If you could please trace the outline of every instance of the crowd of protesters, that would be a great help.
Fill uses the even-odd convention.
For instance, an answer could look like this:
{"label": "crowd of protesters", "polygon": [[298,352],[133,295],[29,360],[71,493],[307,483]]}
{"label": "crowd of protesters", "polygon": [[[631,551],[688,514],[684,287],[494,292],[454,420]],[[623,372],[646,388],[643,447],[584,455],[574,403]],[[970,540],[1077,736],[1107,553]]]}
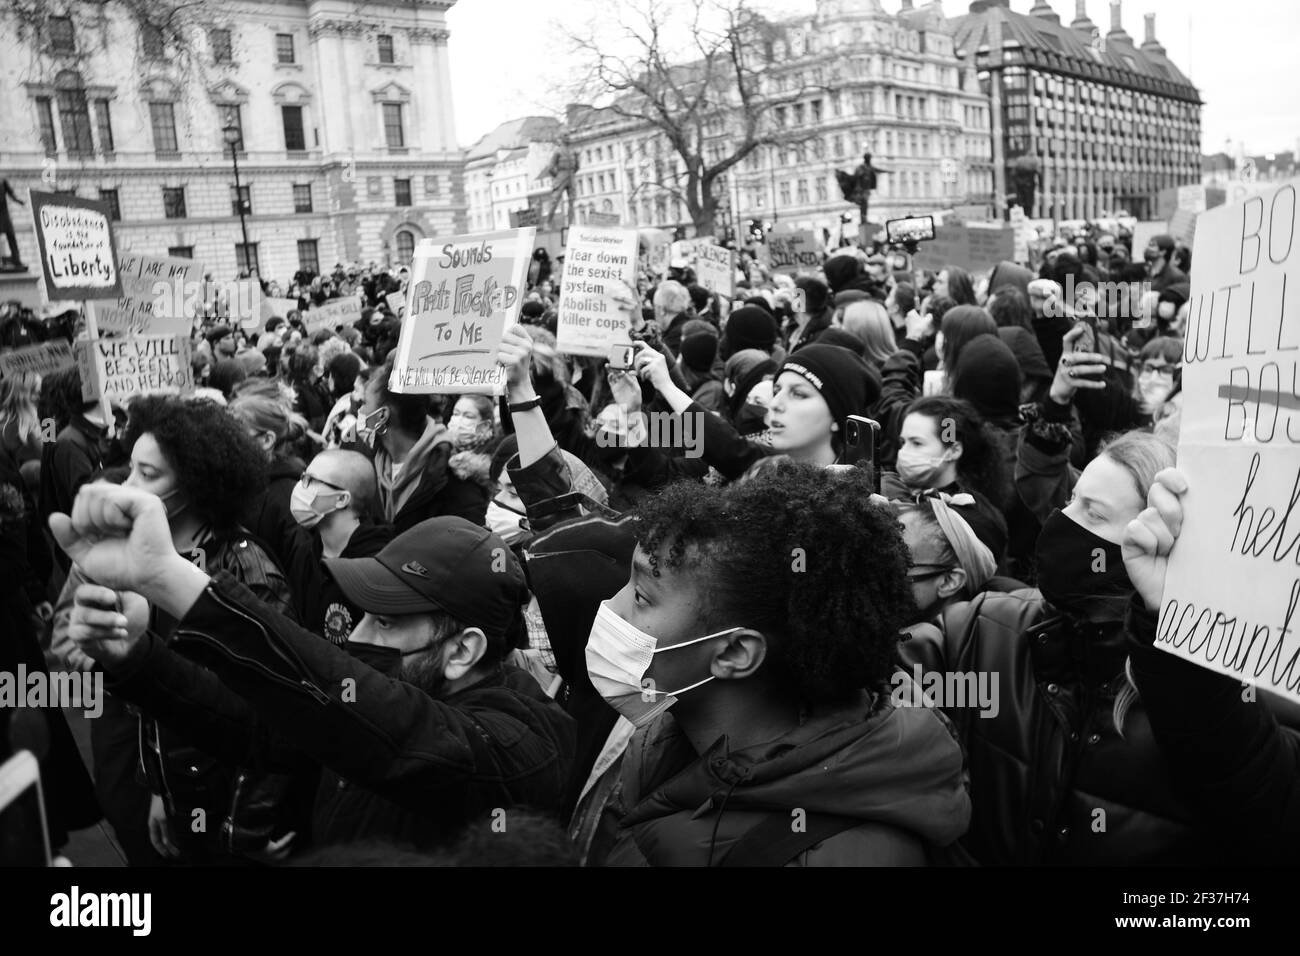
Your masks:
{"label": "crowd of protesters", "polygon": [[[196,317],[193,395],[140,397],[119,409],[84,400],[76,368],[0,381],[4,612],[15,636],[1,662],[103,672],[111,701],[92,727],[92,776],[81,765],[59,714],[44,763],[54,842],[104,817],[133,865],[459,861],[505,813],[496,862],[601,865],[1215,864],[1291,859],[1300,841],[1300,723],[1286,703],[1152,649],[1167,554],[1180,529],[1185,481],[1175,466],[1190,257],[1167,235],[1130,251],[1127,236],[1095,229],[1055,238],[1031,265],[1003,262],[986,274],[911,271],[907,248],[845,246],[802,275],[770,274],[760,248],[741,253],[734,297],[706,291],[684,261],[621,292],[635,354],[630,370],[560,352],[556,337],[561,260],[535,255],[519,319],[502,337],[506,395],[404,395],[389,388],[400,324],[387,296],[406,287],[405,271],[348,269],[266,290],[301,306],[250,331],[210,313]],[[927,698],[915,678],[926,673],[992,676],[997,702]],[[363,301],[359,322],[308,333],[303,315],[334,295]],[[10,314],[0,340],[18,346],[37,332]],[[56,334],[75,335],[75,316],[59,315]],[[880,426],[864,445],[857,418]]]}

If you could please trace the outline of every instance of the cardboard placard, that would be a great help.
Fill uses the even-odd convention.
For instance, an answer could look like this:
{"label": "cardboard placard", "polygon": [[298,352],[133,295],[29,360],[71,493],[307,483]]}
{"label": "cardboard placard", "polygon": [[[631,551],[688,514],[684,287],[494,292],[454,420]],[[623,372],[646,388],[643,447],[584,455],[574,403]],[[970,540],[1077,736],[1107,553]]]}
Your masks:
{"label": "cardboard placard", "polygon": [[672,234],[666,230],[646,228],[638,230],[639,242],[639,251],[644,269],[659,277],[666,277],[669,271],[671,259]]}
{"label": "cardboard placard", "polygon": [[[1176,210],[1169,221],[1167,232],[1174,237],[1176,241],[1190,248],[1194,248],[1198,214],[1183,209]],[[1138,258],[1141,254],[1139,248],[1135,244],[1133,249],[1134,257]]]}
{"label": "cardboard placard", "polygon": [[621,222],[621,216],[615,212],[603,212],[593,211],[588,214],[588,222],[590,225],[603,226],[618,226]]}
{"label": "cardboard placard", "polygon": [[298,300],[291,298],[279,298],[263,297],[261,305],[261,319],[263,323],[274,317],[287,319],[289,312],[299,310]]}
{"label": "cardboard placard", "polygon": [[165,335],[161,336],[134,336],[91,341],[81,340],[76,343],[77,363],[82,373],[83,399],[89,401],[100,398],[113,403],[123,403],[144,394],[187,394],[193,391],[192,344],[188,335]]}
{"label": "cardboard placard", "polygon": [[1166,222],[1158,221],[1141,221],[1136,224],[1132,233],[1132,253],[1133,259],[1140,262],[1142,260],[1143,252],[1153,237],[1171,232]]}
{"label": "cardboard placard", "polygon": [[717,245],[711,240],[706,239],[697,241],[696,248],[695,270],[699,284],[710,291],[730,297],[734,296],[735,268],[735,253],[731,250]]}
{"label": "cardboard placard", "polygon": [[360,300],[354,296],[330,300],[301,314],[302,320],[308,336],[322,329],[336,330],[339,326],[352,325],[361,319],[362,307]]}
{"label": "cardboard placard", "polygon": [[71,346],[62,339],[52,341],[0,353],[0,378],[12,378],[24,373],[35,373],[43,376],[75,364]]}
{"label": "cardboard placard", "polygon": [[409,312],[404,316],[390,386],[394,392],[454,394],[469,393],[499,394],[505,386],[505,369],[496,362],[504,329],[517,321],[536,229],[526,228],[423,241],[416,247],[408,290]]}
{"label": "cardboard placard", "polygon": [[48,300],[83,300],[116,297],[122,292],[117,266],[118,258],[107,204],[67,195],[30,191],[30,204]]}
{"label": "cardboard placard", "polygon": [[400,313],[401,309],[405,307],[406,303],[406,293],[401,291],[390,293],[386,296],[386,302],[391,311],[396,315]]}
{"label": "cardboard placard", "polygon": [[821,244],[818,234],[811,230],[784,230],[776,229],[768,235],[766,247],[771,270],[775,272],[795,273],[816,271],[822,264]]}
{"label": "cardboard placard", "polygon": [[1015,229],[1009,226],[994,228],[973,228],[966,226],[942,226],[936,228],[936,239],[929,241],[921,242],[913,259],[914,268],[938,272],[949,266],[958,267],[972,273],[990,270],[1003,260],[1013,260],[1016,252]]}
{"label": "cardboard placard", "polygon": [[[635,287],[638,262],[638,233],[633,230],[620,230],[575,226],[570,229],[560,290],[557,335],[559,350],[570,354],[608,357],[610,345],[629,341],[628,317],[614,301],[614,295],[626,295],[623,285]],[[669,246],[666,242],[663,247],[666,255]]]}
{"label": "cardboard placard", "polygon": [[191,259],[147,256],[124,253],[119,257],[118,266],[122,291],[116,299],[97,303],[97,317],[99,330],[131,335],[172,335],[188,333],[192,327],[194,316],[202,310],[205,267]]}
{"label": "cardboard placard", "polygon": [[1300,521],[1294,513],[1300,496],[1300,406],[1294,392],[1300,368],[1300,301],[1291,288],[1300,254],[1297,206],[1299,179],[1236,203],[1202,213],[1198,218],[1184,355],[1178,466],[1188,479],[1181,533],[1170,555],[1156,642],[1158,648],[1234,678],[1300,700],[1300,570],[1297,555]]}
{"label": "cardboard placard", "polygon": [[1177,208],[1189,211],[1193,213],[1200,213],[1206,211],[1207,207],[1206,185],[1199,184],[1177,187]]}

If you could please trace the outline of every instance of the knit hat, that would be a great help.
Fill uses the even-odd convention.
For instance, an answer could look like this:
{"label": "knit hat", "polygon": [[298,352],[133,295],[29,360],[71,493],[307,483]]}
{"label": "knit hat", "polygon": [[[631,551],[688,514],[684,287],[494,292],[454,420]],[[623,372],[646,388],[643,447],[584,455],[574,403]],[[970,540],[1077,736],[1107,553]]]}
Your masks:
{"label": "knit hat", "polygon": [[685,367],[697,372],[706,373],[710,370],[717,356],[718,340],[716,336],[709,332],[698,332],[685,336],[681,341],[679,351],[682,363]]}
{"label": "knit hat", "polygon": [[834,294],[834,304],[836,308],[839,308],[855,302],[872,300],[873,298],[867,291],[857,288],[843,288]]}
{"label": "knit hat", "polygon": [[744,349],[758,349],[770,353],[777,339],[778,333],[777,323],[771,312],[755,306],[746,305],[732,313],[726,323],[724,331],[724,340],[720,347],[720,351],[724,358]]}
{"label": "knit hat", "polygon": [[759,308],[771,315],[775,314],[771,303],[763,295],[756,295],[745,299],[744,306],[751,306]]}
{"label": "knit hat", "polygon": [[832,326],[821,333],[816,340],[819,344],[840,346],[848,349],[862,356],[864,349],[864,342],[855,334],[840,326]]}
{"label": "knit hat", "polygon": [[1016,288],[1024,295],[1028,296],[1028,284],[1034,277],[1032,271],[1013,262],[1004,259],[995,266],[990,276],[987,292],[990,297],[1001,288]]}
{"label": "knit hat", "polygon": [[878,400],[881,393],[882,383],[879,373],[854,352],[840,346],[815,343],[803,348],[789,357],[778,371],[778,376],[785,371],[796,373],[809,382],[827,402],[833,421],[841,425],[849,414],[865,415],[868,408]]}
{"label": "knit hat", "polygon": [[1014,355],[998,336],[987,334],[977,336],[962,348],[952,378],[952,396],[970,402],[985,419],[1015,418],[1018,411],[1021,381],[1021,371]]}
{"label": "knit hat", "polygon": [[1049,380],[1053,378],[1054,372],[1048,365],[1042,349],[1033,333],[1021,327],[1005,327],[998,330],[999,336],[1012,352],[1021,371],[1023,380],[1045,379]]}
{"label": "knit hat", "polygon": [[855,255],[834,255],[827,259],[823,267],[823,271],[830,289],[837,292],[845,288],[861,275],[861,266]]}
{"label": "knit hat", "polygon": [[830,291],[827,285],[820,280],[810,276],[801,276],[795,280],[796,287],[803,292],[805,309],[801,310],[811,315],[818,315],[826,310],[830,297]]}

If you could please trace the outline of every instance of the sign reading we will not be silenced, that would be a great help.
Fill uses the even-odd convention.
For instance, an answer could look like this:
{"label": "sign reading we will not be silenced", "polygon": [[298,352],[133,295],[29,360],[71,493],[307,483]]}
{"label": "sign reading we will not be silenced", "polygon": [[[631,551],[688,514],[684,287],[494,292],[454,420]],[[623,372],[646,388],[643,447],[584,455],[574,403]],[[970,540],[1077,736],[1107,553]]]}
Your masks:
{"label": "sign reading we will not be silenced", "polygon": [[425,240],[416,246],[408,289],[408,310],[403,319],[390,388],[398,393],[500,393],[505,383],[504,369],[496,360],[505,326],[516,323],[536,229],[530,227],[515,230],[458,236],[443,240]]}
{"label": "sign reading we will not be silenced", "polygon": [[628,287],[635,287],[638,256],[638,231],[576,226],[570,228],[562,277],[557,325],[557,341],[559,350],[568,354],[607,357],[611,345],[629,342],[629,316],[617,299],[629,297]]}
{"label": "sign reading we will not be silenced", "polygon": [[79,340],[75,343],[77,363],[82,373],[83,400],[90,401],[102,398],[118,404],[143,394],[156,393],[187,394],[193,391],[192,344],[188,335],[167,335],[163,336],[134,336],[91,341]]}
{"label": "sign reading we will not be silenced", "polygon": [[1193,256],[1195,262],[1185,339],[1178,466],[1188,478],[1182,531],[1170,557],[1156,646],[1205,667],[1300,701],[1300,430],[1300,300],[1294,287],[1300,253],[1297,231],[1297,180],[1265,193],[1200,214]]}
{"label": "sign reading we will not be silenced", "polygon": [[775,230],[768,235],[765,248],[772,271],[793,273],[816,270],[823,263],[817,233],[808,230],[790,231]]}
{"label": "sign reading we will not be silenced", "polygon": [[115,297],[122,292],[115,245],[107,204],[67,195],[30,191],[30,201],[48,300],[82,300]]}

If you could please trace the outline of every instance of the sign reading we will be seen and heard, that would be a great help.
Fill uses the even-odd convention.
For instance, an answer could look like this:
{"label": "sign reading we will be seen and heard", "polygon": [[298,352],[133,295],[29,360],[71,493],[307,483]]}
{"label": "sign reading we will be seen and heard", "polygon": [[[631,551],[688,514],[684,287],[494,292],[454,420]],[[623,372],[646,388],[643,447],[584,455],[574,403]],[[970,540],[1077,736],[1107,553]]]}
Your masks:
{"label": "sign reading we will be seen and heard", "polygon": [[1182,377],[1183,404],[1177,466],[1188,478],[1182,530],[1170,556],[1156,646],[1205,667],[1300,701],[1300,282],[1300,239],[1297,235],[1297,181],[1200,214],[1197,225]]}

